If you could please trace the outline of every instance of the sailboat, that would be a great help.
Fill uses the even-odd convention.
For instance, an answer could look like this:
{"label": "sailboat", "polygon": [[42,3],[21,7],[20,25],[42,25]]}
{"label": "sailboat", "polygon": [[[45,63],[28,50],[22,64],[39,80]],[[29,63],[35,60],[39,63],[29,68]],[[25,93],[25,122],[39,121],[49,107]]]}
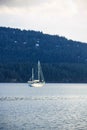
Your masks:
{"label": "sailboat", "polygon": [[43,74],[41,66],[40,61],[38,61],[38,74],[37,79],[35,79],[34,74],[34,68],[32,68],[32,75],[31,80],[28,81],[29,86],[32,87],[42,87],[45,83]]}

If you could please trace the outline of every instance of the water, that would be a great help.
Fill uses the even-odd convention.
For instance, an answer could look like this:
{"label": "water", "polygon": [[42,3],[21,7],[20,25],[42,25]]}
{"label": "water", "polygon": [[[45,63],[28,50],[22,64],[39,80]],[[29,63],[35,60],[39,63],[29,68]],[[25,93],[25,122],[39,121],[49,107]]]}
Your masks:
{"label": "water", "polygon": [[0,130],[87,130],[87,84],[46,84],[44,87],[40,88],[32,88],[27,85],[28,84],[23,84],[1,83],[0,86]]}

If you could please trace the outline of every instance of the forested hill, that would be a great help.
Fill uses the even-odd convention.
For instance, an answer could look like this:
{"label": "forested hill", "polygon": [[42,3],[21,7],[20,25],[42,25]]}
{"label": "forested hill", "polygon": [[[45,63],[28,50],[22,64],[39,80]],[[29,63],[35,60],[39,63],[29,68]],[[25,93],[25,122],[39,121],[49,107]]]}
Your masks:
{"label": "forested hill", "polygon": [[[24,30],[9,28],[4,27],[0,27],[0,78],[0,82],[10,82],[14,81],[21,82],[26,82],[30,76],[30,70],[33,63],[34,66],[38,60],[38,58],[41,62],[44,70],[44,74],[47,82],[87,82],[87,78],[86,80],[87,75],[87,71],[86,67],[87,61],[87,44],[70,40],[67,39],[67,38],[56,35],[43,34],[42,32],[29,30]],[[82,74],[83,76],[83,77],[81,76]]]}
{"label": "forested hill", "polygon": [[76,42],[71,40],[67,40],[66,38],[53,35],[43,34],[42,32],[30,31],[16,29],[8,28],[1,27],[0,30],[0,62],[28,62],[32,61],[34,62],[38,60],[38,59],[42,62],[51,63],[49,62],[54,63],[64,62],[73,63],[78,63],[78,62],[82,63],[86,63],[87,61],[87,44],[79,43],[81,42]]}

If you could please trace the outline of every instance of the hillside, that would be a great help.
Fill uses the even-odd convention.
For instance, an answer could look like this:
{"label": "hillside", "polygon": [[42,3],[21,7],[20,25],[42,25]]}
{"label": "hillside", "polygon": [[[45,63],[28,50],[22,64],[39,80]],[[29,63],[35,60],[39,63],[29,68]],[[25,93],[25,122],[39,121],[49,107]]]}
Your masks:
{"label": "hillside", "polygon": [[43,34],[42,32],[29,30],[24,30],[9,28],[4,27],[0,27],[0,78],[1,76],[0,82],[26,82],[30,76],[31,70],[31,65],[36,66],[38,59],[41,61],[44,71],[45,78],[47,82],[87,82],[87,78],[86,80],[87,74],[87,48],[87,44],[75,41],[69,40],[67,38],[56,35]]}

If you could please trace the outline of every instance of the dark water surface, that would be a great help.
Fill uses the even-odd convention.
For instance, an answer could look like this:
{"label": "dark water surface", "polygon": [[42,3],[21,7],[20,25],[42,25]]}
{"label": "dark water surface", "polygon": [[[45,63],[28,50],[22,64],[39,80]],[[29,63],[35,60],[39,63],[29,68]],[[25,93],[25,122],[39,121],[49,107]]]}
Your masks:
{"label": "dark water surface", "polygon": [[46,84],[44,87],[40,88],[32,88],[27,85],[28,84],[24,84],[14,83],[16,84],[8,83],[1,83],[0,86],[0,130],[87,130],[87,84]]}

